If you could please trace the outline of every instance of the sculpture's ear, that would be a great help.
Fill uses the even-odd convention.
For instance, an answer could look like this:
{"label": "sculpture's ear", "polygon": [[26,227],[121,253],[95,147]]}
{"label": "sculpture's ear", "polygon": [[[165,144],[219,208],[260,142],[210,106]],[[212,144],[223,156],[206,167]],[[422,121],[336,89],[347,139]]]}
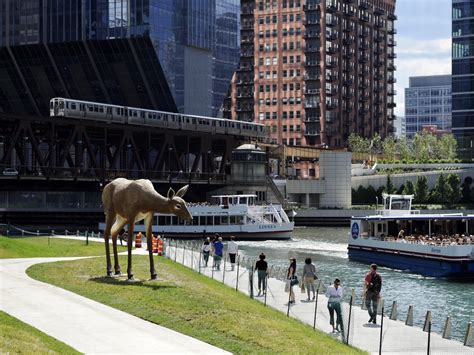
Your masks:
{"label": "sculpture's ear", "polygon": [[169,198],[167,199],[173,199],[173,198],[175,195],[175,191],[170,187],[168,191],[167,197]]}
{"label": "sculpture's ear", "polygon": [[176,194],[177,197],[183,197],[187,191],[189,186],[190,185],[187,185],[178,190],[178,192]]}

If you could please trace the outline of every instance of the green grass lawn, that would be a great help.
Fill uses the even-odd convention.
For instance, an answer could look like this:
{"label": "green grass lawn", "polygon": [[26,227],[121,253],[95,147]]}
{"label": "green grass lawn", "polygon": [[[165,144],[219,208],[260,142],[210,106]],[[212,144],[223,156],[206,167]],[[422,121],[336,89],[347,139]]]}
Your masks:
{"label": "green grass lawn", "polygon": [[15,318],[10,316],[0,310],[0,354],[71,354],[81,354],[67,345],[26,324]]}
{"label": "green grass lawn", "polygon": [[[88,246],[84,240],[78,240],[54,238],[50,238],[48,246],[48,237],[10,237],[0,236],[0,259],[11,258],[51,257],[95,256],[100,255],[105,255],[105,248],[103,243],[90,241]],[[125,247],[119,248],[119,251],[126,251]]]}
{"label": "green grass lawn", "polygon": [[[133,256],[135,278],[143,281],[128,283],[123,279],[105,278],[105,258],[99,258],[34,265],[26,271],[30,277],[55,285],[166,327],[191,336],[229,351],[242,354],[253,353],[320,354],[365,353],[359,350],[349,347],[323,333],[314,330],[310,327],[262,304],[228,287],[164,258],[157,258],[158,281],[149,281],[149,265],[147,256]],[[122,268],[126,267],[126,257],[119,257]]]}

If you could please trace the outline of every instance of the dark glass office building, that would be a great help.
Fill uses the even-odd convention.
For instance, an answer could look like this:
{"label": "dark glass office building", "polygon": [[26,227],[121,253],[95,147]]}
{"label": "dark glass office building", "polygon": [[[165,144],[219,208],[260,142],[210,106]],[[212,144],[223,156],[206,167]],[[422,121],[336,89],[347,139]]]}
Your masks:
{"label": "dark glass office building", "polygon": [[458,140],[459,152],[462,157],[469,159],[473,158],[474,140],[474,0],[453,0],[452,23],[452,127],[452,131]]}
{"label": "dark glass office building", "polygon": [[48,102],[51,97],[60,96],[203,115],[217,115],[239,59],[239,0],[0,0],[0,111],[35,114],[47,114]]}

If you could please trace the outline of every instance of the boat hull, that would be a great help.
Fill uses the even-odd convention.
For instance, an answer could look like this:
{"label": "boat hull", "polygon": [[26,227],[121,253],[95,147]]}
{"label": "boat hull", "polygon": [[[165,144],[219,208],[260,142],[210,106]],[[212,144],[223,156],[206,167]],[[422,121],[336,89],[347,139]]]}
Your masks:
{"label": "boat hull", "polygon": [[375,263],[379,265],[420,274],[429,277],[459,279],[474,279],[474,259],[454,260],[450,260],[442,258],[433,258],[428,256],[403,254],[392,250],[383,250],[376,248],[348,245],[348,255],[350,260],[367,263],[368,264]]}

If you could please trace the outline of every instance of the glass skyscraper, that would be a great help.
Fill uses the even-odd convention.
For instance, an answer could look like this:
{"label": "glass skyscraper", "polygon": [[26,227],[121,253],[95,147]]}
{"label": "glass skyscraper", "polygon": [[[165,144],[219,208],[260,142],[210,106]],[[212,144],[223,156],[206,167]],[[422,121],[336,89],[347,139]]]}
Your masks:
{"label": "glass skyscraper", "polygon": [[453,0],[452,17],[452,131],[458,141],[459,151],[460,155],[465,158],[472,158],[474,139],[474,0]]}
{"label": "glass skyscraper", "polygon": [[422,131],[424,126],[436,126],[437,130],[444,131],[451,131],[451,75],[436,75],[432,76],[409,77],[409,88],[405,88],[405,109],[406,137],[410,139],[418,132]]}
{"label": "glass skyscraper", "polygon": [[[33,113],[44,112],[44,101],[50,99],[44,96],[68,96],[82,99],[132,105],[204,115],[217,115],[239,60],[239,0],[0,0],[0,84],[3,84],[1,73],[5,70],[8,83],[0,86],[0,110],[7,111],[20,102],[27,105]],[[2,92],[2,87],[17,86],[18,95]],[[43,82],[46,77],[49,83]]]}

